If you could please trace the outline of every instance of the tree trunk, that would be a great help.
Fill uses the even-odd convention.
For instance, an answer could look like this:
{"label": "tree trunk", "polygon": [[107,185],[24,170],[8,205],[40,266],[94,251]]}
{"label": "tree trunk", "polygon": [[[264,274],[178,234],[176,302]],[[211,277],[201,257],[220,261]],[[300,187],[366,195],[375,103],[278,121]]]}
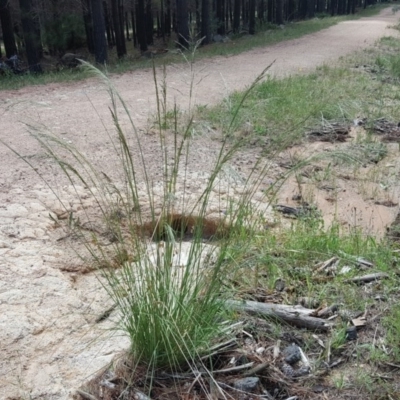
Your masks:
{"label": "tree trunk", "polygon": [[216,8],[217,28],[217,33],[220,35],[225,35],[225,0],[216,0]]}
{"label": "tree trunk", "polygon": [[122,49],[125,56],[127,54],[125,38],[124,27],[124,14],[125,16],[123,2],[122,0],[119,0],[118,3],[119,16],[120,26],[120,33],[122,40]]}
{"label": "tree trunk", "polygon": [[298,15],[299,19],[305,19],[307,16],[308,4],[307,0],[299,0],[298,8],[299,6]]}
{"label": "tree trunk", "polygon": [[324,0],[317,0],[317,11],[318,13],[322,13],[326,11],[326,1]]}
{"label": "tree trunk", "polygon": [[129,41],[131,41],[129,29],[129,23],[128,12],[126,12],[125,15],[125,23],[126,35],[126,39]]}
{"label": "tree trunk", "polygon": [[232,1],[234,0],[229,0],[228,5],[229,3],[229,14],[230,30],[234,29],[233,28],[233,8]]}
{"label": "tree trunk", "polygon": [[276,0],[276,19],[275,23],[278,25],[282,25],[284,21],[283,20],[283,0]]}
{"label": "tree trunk", "polygon": [[0,0],[0,19],[2,30],[3,37],[3,41],[6,53],[7,58],[9,58],[17,53],[17,49],[13,29],[13,25],[9,8],[9,0]]}
{"label": "tree trunk", "polygon": [[294,19],[295,19],[296,11],[296,1],[294,0],[288,0],[287,17],[288,20],[291,21]]}
{"label": "tree trunk", "polygon": [[165,31],[166,35],[170,35],[171,33],[171,24],[172,20],[171,15],[171,5],[170,0],[166,0],[165,7]]}
{"label": "tree trunk", "polygon": [[315,14],[315,0],[308,0],[307,3],[307,17],[310,18],[314,18]]}
{"label": "tree trunk", "polygon": [[20,7],[21,13],[21,20],[26,52],[30,72],[42,72],[41,66],[39,62],[39,54],[38,50],[39,46],[39,39],[35,28],[35,24],[33,19],[32,4],[32,0],[19,0]]}
{"label": "tree trunk", "polygon": [[161,0],[160,3],[160,32],[162,39],[163,37],[163,42],[165,42],[165,17],[164,4],[164,0]]}
{"label": "tree trunk", "polygon": [[271,23],[273,23],[275,21],[274,12],[274,0],[268,0],[267,7],[267,21]]}
{"label": "tree trunk", "polygon": [[91,5],[92,15],[93,27],[94,49],[96,62],[100,64],[105,64],[107,61],[107,46],[105,32],[105,23],[103,11],[102,0],[91,0]]}
{"label": "tree trunk", "polygon": [[240,27],[240,0],[234,0],[233,20],[233,32],[235,33],[239,33]]}
{"label": "tree trunk", "polygon": [[88,50],[92,54],[94,54],[94,49],[93,30],[92,19],[89,0],[82,3],[83,18],[85,30]]}
{"label": "tree trunk", "polygon": [[201,17],[201,36],[203,39],[202,44],[209,44],[211,41],[211,35],[210,14],[210,0],[202,0]]}
{"label": "tree trunk", "polygon": [[246,0],[242,0],[242,22],[243,26],[247,25],[248,21],[247,15],[246,4]]}
{"label": "tree trunk", "polygon": [[190,38],[189,37],[188,4],[187,0],[176,0],[177,16],[177,33],[178,41],[181,47],[187,49],[189,46],[189,42]]}
{"label": "tree trunk", "polygon": [[136,25],[137,37],[140,47],[141,52],[145,52],[148,48],[147,44],[146,27],[145,11],[144,4],[144,0],[138,0],[136,7]]}
{"label": "tree trunk", "polygon": [[331,0],[331,16],[334,16],[336,14],[337,10],[337,0]]}
{"label": "tree trunk", "polygon": [[135,22],[135,16],[134,11],[131,11],[131,18],[132,30],[133,42],[135,48],[137,45],[137,38]]}
{"label": "tree trunk", "polygon": [[264,0],[260,0],[258,6],[258,11],[257,15],[259,20],[261,23],[264,22],[264,18],[265,6]]}
{"label": "tree trunk", "polygon": [[121,35],[121,22],[119,16],[119,12],[118,7],[117,0],[111,0],[111,8],[113,24],[115,35],[116,43],[117,55],[119,59],[125,55],[124,50],[124,39]]}
{"label": "tree trunk", "polygon": [[154,28],[152,11],[151,2],[151,0],[148,0],[146,6],[146,25],[147,43],[149,44],[153,44],[153,32]]}
{"label": "tree trunk", "polygon": [[338,0],[337,3],[337,14],[339,15],[343,15],[345,12],[345,0]]}
{"label": "tree trunk", "polygon": [[254,35],[255,33],[255,7],[256,9],[255,4],[256,0],[249,0],[249,33],[250,35]]}
{"label": "tree trunk", "polygon": [[110,21],[109,14],[106,1],[103,1],[103,8],[105,25],[107,40],[108,46],[112,49],[115,44],[115,42],[111,24]]}

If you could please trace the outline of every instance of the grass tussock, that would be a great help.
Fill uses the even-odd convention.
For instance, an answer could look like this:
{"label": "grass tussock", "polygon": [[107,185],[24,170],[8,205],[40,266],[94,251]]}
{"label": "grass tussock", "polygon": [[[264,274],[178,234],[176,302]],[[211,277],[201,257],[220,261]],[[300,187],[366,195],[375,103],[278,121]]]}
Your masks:
{"label": "grass tussock", "polygon": [[[226,261],[231,236],[249,235],[256,227],[257,208],[251,205],[252,189],[239,198],[229,196],[233,182],[224,182],[229,192],[223,198],[215,194],[224,178],[224,169],[241,146],[241,141],[231,143],[229,131],[252,87],[244,95],[232,117],[209,173],[194,198],[184,191],[190,177],[188,168],[193,140],[191,133],[192,118],[190,114],[182,128],[176,111],[174,115],[174,132],[167,138],[163,131],[167,117],[165,80],[159,81],[154,69],[154,78],[157,96],[157,124],[159,128],[160,164],[163,174],[163,181],[155,183],[145,158],[140,135],[137,131],[127,106],[104,74],[86,63],[87,73],[93,74],[105,84],[110,96],[110,113],[116,130],[109,137],[119,171],[120,180],[113,181],[74,146],[39,127],[30,127],[31,132],[49,158],[55,162],[76,191],[77,199],[81,187],[86,187],[96,204],[93,210],[83,208],[79,215],[69,214],[68,225],[78,242],[75,247],[83,262],[95,265],[101,281],[118,311],[119,318],[116,328],[123,331],[130,339],[130,353],[136,364],[145,365],[151,371],[161,368],[176,369],[183,365],[191,366],[209,351],[210,345],[233,334],[224,300],[228,292],[223,290],[227,277],[232,273],[231,264]],[[227,211],[216,220],[209,221],[209,206],[214,202]],[[122,113],[130,122],[131,136],[126,134],[120,123]],[[30,161],[6,144],[15,153],[34,168]],[[95,227],[100,221],[104,230],[99,234]],[[263,176],[257,176],[250,182],[257,187],[257,180]],[[254,84],[263,78],[265,70]],[[168,151],[172,142],[173,154]],[[190,234],[190,242],[185,241]]]}

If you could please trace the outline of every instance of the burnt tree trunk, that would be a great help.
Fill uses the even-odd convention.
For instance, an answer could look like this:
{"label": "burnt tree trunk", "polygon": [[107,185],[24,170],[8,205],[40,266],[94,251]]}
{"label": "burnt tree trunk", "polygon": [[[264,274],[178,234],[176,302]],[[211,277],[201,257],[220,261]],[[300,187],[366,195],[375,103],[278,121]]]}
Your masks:
{"label": "burnt tree trunk", "polygon": [[32,0],[19,0],[20,7],[21,13],[21,21],[26,53],[30,72],[42,72],[41,66],[39,62],[39,36],[38,38],[37,33],[32,7]]}
{"label": "burnt tree trunk", "polygon": [[146,4],[146,10],[145,15],[146,13],[146,33],[147,37],[146,38],[149,45],[153,44],[153,29],[154,31],[153,17],[151,4],[151,0],[148,0]]}
{"label": "burnt tree trunk", "polygon": [[287,11],[287,18],[290,22],[291,21],[294,19],[295,19],[296,11],[296,1],[294,0],[288,0]]}
{"label": "burnt tree trunk", "polygon": [[176,0],[177,32],[178,42],[181,47],[187,49],[189,46],[189,29],[188,8],[188,4],[187,0]]}
{"label": "burnt tree trunk", "polygon": [[336,14],[337,10],[337,0],[331,0],[331,16],[334,16]]}
{"label": "burnt tree trunk", "polygon": [[225,32],[225,0],[216,0],[216,8],[217,28],[217,33],[224,36]]}
{"label": "burnt tree trunk", "polygon": [[277,0],[275,1],[276,11],[276,19],[275,23],[278,25],[282,25],[284,21],[283,20],[283,0]]}
{"label": "burnt tree trunk", "polygon": [[202,0],[201,17],[201,35],[203,39],[202,44],[209,44],[211,41],[211,34],[210,13],[210,0]]}
{"label": "burnt tree trunk", "polygon": [[93,31],[92,16],[91,14],[90,3],[88,0],[83,2],[82,1],[82,6],[83,18],[88,49],[91,54],[94,54],[94,48]]}
{"label": "burnt tree trunk", "polygon": [[7,58],[9,58],[17,53],[17,49],[13,29],[13,25],[10,11],[9,6],[9,0],[0,0],[0,19],[2,30],[3,37],[3,41]]}
{"label": "burnt tree trunk", "polygon": [[120,20],[120,33],[122,40],[122,48],[125,55],[127,54],[125,38],[124,27],[124,17],[125,13],[124,11],[123,0],[118,0],[119,22]]}
{"label": "burnt tree trunk", "polygon": [[148,47],[147,45],[146,22],[145,9],[144,0],[138,0],[136,7],[136,29],[138,42],[140,47],[140,51],[143,52],[147,51]]}
{"label": "burnt tree trunk", "polygon": [[105,33],[105,23],[103,11],[102,0],[91,0],[92,19],[93,25],[94,50],[96,62],[100,64],[106,64],[108,56],[107,53],[107,45]]}
{"label": "burnt tree trunk", "polygon": [[112,30],[112,26],[111,25],[106,1],[103,1],[103,8],[105,25],[107,40],[108,45],[111,49],[115,44],[114,37]]}
{"label": "burnt tree trunk", "polygon": [[133,44],[135,48],[137,45],[137,39],[136,28],[135,19],[135,15],[134,11],[131,11],[131,22],[132,28]]}
{"label": "burnt tree trunk", "polygon": [[324,0],[317,0],[317,11],[318,13],[322,13],[326,11],[326,1]]}
{"label": "burnt tree trunk", "polygon": [[[121,27],[120,14],[119,12],[117,0],[111,0],[111,10],[114,30],[116,42],[117,55],[119,59],[120,58],[124,56],[126,52],[126,50],[124,53],[124,38],[122,34],[121,36]],[[122,29],[123,31],[123,27],[122,25]]]}
{"label": "burnt tree trunk", "polygon": [[239,33],[240,25],[240,12],[241,8],[240,7],[241,3],[240,0],[234,0],[233,20],[233,32],[235,33]]}
{"label": "burnt tree trunk", "polygon": [[255,33],[255,22],[256,18],[255,14],[256,4],[255,5],[256,0],[249,0],[249,34],[254,35]]}
{"label": "burnt tree trunk", "polygon": [[307,0],[307,17],[310,18],[314,18],[315,14],[315,0]]}
{"label": "burnt tree trunk", "polygon": [[274,14],[274,0],[268,0],[267,7],[267,21],[271,23],[273,23],[275,21]]}
{"label": "burnt tree trunk", "polygon": [[261,23],[264,22],[265,5],[264,0],[260,0],[258,6],[258,11],[257,16],[259,20]]}
{"label": "burnt tree trunk", "polygon": [[171,25],[172,21],[171,12],[171,5],[170,0],[166,0],[165,7],[165,31],[166,35],[170,36],[171,32]]}

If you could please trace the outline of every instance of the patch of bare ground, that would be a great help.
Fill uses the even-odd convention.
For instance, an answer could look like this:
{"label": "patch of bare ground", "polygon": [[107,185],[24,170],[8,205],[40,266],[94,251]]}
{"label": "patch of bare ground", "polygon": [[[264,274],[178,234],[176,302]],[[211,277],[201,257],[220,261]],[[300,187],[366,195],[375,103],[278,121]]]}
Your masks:
{"label": "patch of bare ground", "polygon": [[[18,149],[27,161],[32,160],[55,191],[50,190],[36,173],[4,147],[0,148],[0,338],[1,351],[0,370],[0,397],[6,399],[61,399],[80,396],[85,399],[108,398],[140,398],[148,390],[145,372],[139,370],[131,377],[123,356],[116,365],[87,382],[129,346],[128,338],[109,333],[112,326],[112,305],[97,278],[75,255],[77,241],[64,230],[68,226],[69,216],[95,207],[94,201],[86,187],[73,189],[27,133],[27,124],[42,125],[67,142],[71,142],[114,182],[119,180],[115,159],[110,153],[108,131],[113,129],[109,113],[109,100],[102,85],[92,79],[72,85],[55,84],[3,92],[0,101],[1,139]],[[333,371],[344,361],[354,359],[355,343],[345,340],[338,353],[332,350],[330,339],[324,334],[283,327],[278,336],[270,337],[272,325],[246,316],[233,344],[226,349],[218,349],[205,366],[220,371],[215,381],[201,371],[173,379],[167,375],[160,376],[152,394],[155,398],[202,398],[206,392],[220,397],[220,388],[234,398],[253,398],[261,395],[265,398],[287,398],[293,394],[302,398],[361,398],[355,389],[342,394],[343,384],[351,385],[351,374],[339,373],[339,379],[332,378]],[[387,33],[388,26],[398,20],[389,7],[378,16],[345,22],[321,32],[288,42],[236,56],[201,61],[193,66],[203,79],[196,87],[193,104],[215,104],[233,89],[242,89],[254,79],[263,67],[276,60],[270,74],[281,76],[308,70],[369,45]],[[303,170],[276,195],[280,203],[289,207],[299,207],[298,200],[315,205],[322,213],[327,224],[334,219],[351,227],[357,226],[380,237],[397,213],[398,185],[395,180],[400,170],[395,146],[390,143],[388,155],[376,165],[366,160],[364,168],[352,171],[337,165],[339,173],[334,177],[327,162],[316,162],[310,171]],[[152,134],[152,115],[155,111],[155,92],[151,70],[142,70],[113,78],[113,82],[130,108],[140,134],[149,176],[156,183],[162,180],[162,168],[158,137]],[[198,139],[188,167],[192,177],[187,192],[196,193],[218,151],[219,141],[206,135]],[[167,67],[168,100],[181,104],[187,101],[192,70],[180,65]],[[289,149],[272,166],[270,180],[263,182],[265,188],[285,171],[284,165],[297,157],[349,145],[316,142],[311,145]],[[244,179],[262,153],[258,150],[243,151],[231,164],[232,170]],[[311,375],[294,377],[292,372],[302,368],[305,359],[294,361],[283,352],[293,343],[300,347],[312,366]],[[291,288],[284,288],[265,293],[250,293],[249,299],[277,303],[287,301]],[[378,338],[374,325],[384,309],[384,305],[371,311],[368,328],[360,331],[360,336],[367,342]],[[376,378],[390,380],[396,376],[396,365],[381,365]],[[98,230],[106,242],[111,240],[99,222]],[[367,288],[379,293],[379,283],[374,280]],[[122,119],[122,126],[129,131],[129,121]],[[239,382],[242,377],[256,379]],[[125,386],[130,379],[134,386]]]}

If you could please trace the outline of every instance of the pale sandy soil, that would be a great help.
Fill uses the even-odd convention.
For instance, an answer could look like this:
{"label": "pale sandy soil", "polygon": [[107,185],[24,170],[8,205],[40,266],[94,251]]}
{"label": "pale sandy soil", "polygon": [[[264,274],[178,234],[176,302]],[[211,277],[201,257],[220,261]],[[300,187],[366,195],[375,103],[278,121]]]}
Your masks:
{"label": "pale sandy soil", "polygon": [[[68,262],[68,252],[62,241],[56,242],[59,234],[48,217],[49,211],[56,212],[58,206],[54,197],[35,172],[18,159],[6,147],[0,147],[0,399],[65,399],[92,374],[112,359],[116,353],[128,345],[125,338],[99,334],[107,327],[107,322],[95,325],[93,320],[105,309],[106,298],[92,274],[82,276],[61,271]],[[109,114],[109,98],[101,84],[94,79],[73,84],[55,84],[2,92],[0,96],[0,137],[23,154],[34,158],[45,177],[50,180],[73,210],[80,204],[74,192],[64,187],[63,179],[42,153],[35,141],[28,136],[26,124],[40,124],[74,144],[114,179],[116,175],[106,130],[113,128]],[[235,56],[201,60],[194,65],[196,77],[192,104],[214,104],[220,101],[232,90],[242,89],[249,85],[264,67],[275,61],[269,73],[278,77],[311,70],[320,65],[333,63],[340,57],[372,45],[380,37],[394,34],[388,27],[399,20],[388,7],[377,16],[344,22],[320,32],[265,48],[260,48]],[[142,144],[152,177],[157,180],[160,168],[156,135],[150,135],[155,107],[155,89],[151,70],[141,70],[111,78],[113,82],[130,108],[137,127],[143,135]],[[397,208],[372,205],[358,185],[343,183],[341,192],[336,198],[338,206],[336,210],[330,210],[332,202],[323,190],[313,192],[314,199],[325,212],[328,223],[336,213],[343,222],[353,222],[380,236],[398,212]],[[191,72],[184,64],[167,67],[169,101],[177,101],[181,110],[187,110],[189,87]],[[206,135],[198,141],[190,166],[193,172],[206,171],[215,154],[216,144]],[[241,155],[232,165],[239,170],[241,166],[254,163],[254,151]],[[289,201],[297,187],[288,185],[281,197]],[[319,144],[306,150],[313,151],[329,145]],[[387,196],[398,197],[398,188],[394,188]],[[82,188],[81,197],[87,196]]]}

